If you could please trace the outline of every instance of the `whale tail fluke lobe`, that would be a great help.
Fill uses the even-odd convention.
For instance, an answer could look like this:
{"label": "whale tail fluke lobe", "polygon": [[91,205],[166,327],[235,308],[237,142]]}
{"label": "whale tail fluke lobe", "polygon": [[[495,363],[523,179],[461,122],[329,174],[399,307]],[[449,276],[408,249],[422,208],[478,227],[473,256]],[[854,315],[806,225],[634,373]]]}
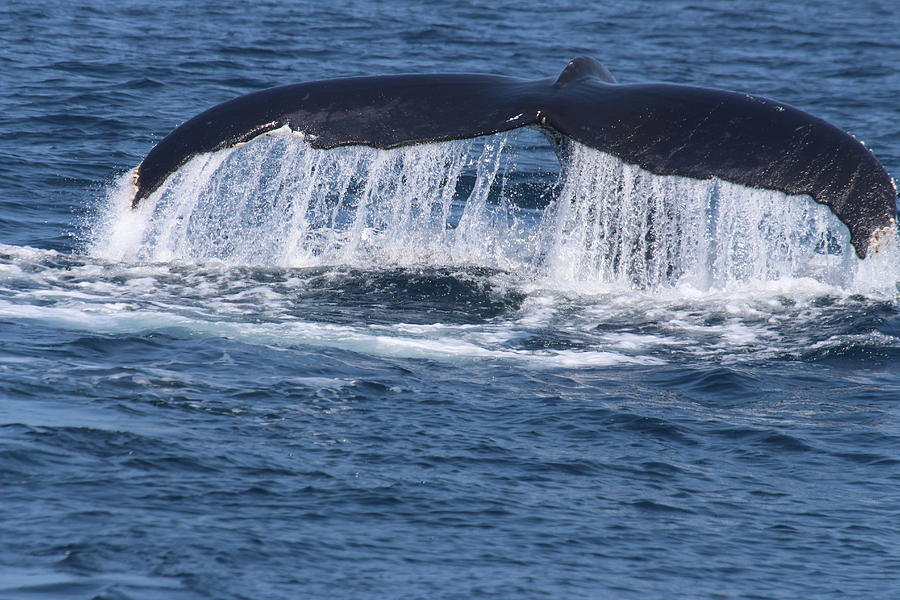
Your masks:
{"label": "whale tail fluke lobe", "polygon": [[790,194],[806,194],[828,207],[848,227],[852,244],[861,258],[877,247],[878,239],[896,228],[896,190],[892,180],[871,152],[853,136],[799,109],[760,97],[714,89],[666,84],[619,84],[599,62],[586,56],[571,61],[557,78],[529,80],[493,75],[440,74],[345,78],[289,85],[247,94],[214,107],[183,123],[153,148],[135,171],[135,192],[131,200],[134,209],[192,156],[233,146],[285,125],[304,136],[313,147],[324,149],[347,145],[364,145],[381,148],[476,137],[534,125],[553,138],[569,138],[656,174],[708,179],[713,177],[751,187],[777,190]]}

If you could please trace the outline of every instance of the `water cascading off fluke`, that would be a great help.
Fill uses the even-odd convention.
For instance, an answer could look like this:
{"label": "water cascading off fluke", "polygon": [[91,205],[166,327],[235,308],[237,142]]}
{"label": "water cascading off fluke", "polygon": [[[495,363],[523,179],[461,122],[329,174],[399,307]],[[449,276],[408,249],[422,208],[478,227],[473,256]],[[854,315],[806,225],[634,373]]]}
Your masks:
{"label": "water cascading off fluke", "polygon": [[[231,265],[260,265],[290,268],[341,264],[365,268],[462,265],[509,271],[531,279],[591,282],[644,289],[681,284],[699,287],[721,287],[737,282],[808,276],[831,284],[850,285],[862,262],[853,255],[846,229],[827,208],[807,198],[788,198],[781,192],[753,189],[715,179],[701,180],[652,174],[605,153],[571,141],[566,144],[566,167],[558,197],[545,208],[521,208],[502,191],[502,180],[515,162],[515,147],[505,134],[472,140],[406,146],[389,150],[357,146],[317,150],[285,128],[237,148],[199,155],[183,167],[137,211],[123,210],[126,182],[111,195],[107,217],[95,230],[93,252],[108,259],[138,261],[216,261]],[[890,252],[871,257],[891,266]],[[468,191],[459,182],[467,177],[475,181]]]}

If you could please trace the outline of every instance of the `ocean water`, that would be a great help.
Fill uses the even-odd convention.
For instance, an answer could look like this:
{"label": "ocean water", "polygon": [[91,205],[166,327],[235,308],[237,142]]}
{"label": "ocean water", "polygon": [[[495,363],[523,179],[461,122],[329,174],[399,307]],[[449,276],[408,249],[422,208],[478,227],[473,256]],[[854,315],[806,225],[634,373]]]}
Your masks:
{"label": "ocean water", "polygon": [[127,211],[128,173],[174,126],[218,102],[268,86],[341,76],[419,72],[484,72],[536,78],[554,76],[576,55],[594,55],[622,82],[662,81],[739,90],[776,98],[827,119],[865,141],[893,176],[900,174],[900,15],[888,1],[784,3],[711,1],[535,2],[109,2],[4,0],[0,19],[0,599],[591,598],[897,598],[900,591],[900,258],[895,241],[865,262],[852,255],[846,232],[827,210],[807,199],[717,182],[653,176],[602,153],[576,145],[564,178],[549,143],[533,131],[384,151],[357,146],[321,152],[285,131],[190,161],[139,211]]}

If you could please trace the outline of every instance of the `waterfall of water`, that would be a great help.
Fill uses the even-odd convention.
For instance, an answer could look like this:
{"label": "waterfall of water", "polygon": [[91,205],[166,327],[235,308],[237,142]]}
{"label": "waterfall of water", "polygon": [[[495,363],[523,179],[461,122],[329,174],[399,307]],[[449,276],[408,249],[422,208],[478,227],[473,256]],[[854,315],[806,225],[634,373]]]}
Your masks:
{"label": "waterfall of water", "polygon": [[[545,279],[591,281],[645,289],[681,283],[701,288],[726,286],[736,282],[808,277],[830,284],[848,286],[859,280],[897,281],[897,243],[864,262],[854,257],[846,229],[827,209],[809,199],[719,181],[655,175],[578,143],[571,144],[560,195],[534,219],[496,188],[502,183],[508,136],[380,150],[362,146],[317,151],[286,129],[237,148],[196,156],[135,212],[127,208],[125,180],[111,193],[107,215],[93,230],[92,253],[111,260],[152,261],[219,261],[229,264],[295,267],[340,264],[359,266],[470,265],[507,270]],[[475,181],[465,193],[465,176]]]}
{"label": "waterfall of water", "polygon": [[548,213],[541,238],[546,246],[547,267],[552,277],[563,279],[598,280],[630,284],[642,288],[679,281],[701,287],[720,287],[736,281],[771,280],[788,277],[812,277],[834,284],[846,284],[856,261],[847,230],[826,207],[807,197],[791,197],[776,191],[753,189],[715,179],[698,180],[674,176],[657,176],[614,157],[579,144],[571,144],[565,182],[558,202]]}

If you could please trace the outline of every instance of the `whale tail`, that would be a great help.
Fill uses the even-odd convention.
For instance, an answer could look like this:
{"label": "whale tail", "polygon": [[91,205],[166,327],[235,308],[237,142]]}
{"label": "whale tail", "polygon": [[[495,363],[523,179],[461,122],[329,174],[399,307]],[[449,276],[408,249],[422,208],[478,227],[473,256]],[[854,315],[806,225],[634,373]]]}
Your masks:
{"label": "whale tail", "polygon": [[379,148],[476,137],[529,126],[542,128],[553,139],[571,139],[657,174],[707,179],[713,177],[747,186],[807,195],[827,206],[847,226],[857,255],[863,258],[896,228],[897,191],[892,179],[870,151],[854,137],[823,120],[791,106],[757,96],[714,89],[667,84],[619,84],[600,62],[586,56],[572,60],[558,77],[531,81],[496,75],[439,74],[344,78],[288,85],[251,93],[215,106],[180,125],[153,148],[134,172],[133,209],[194,155],[230,147],[286,125],[303,134],[313,147],[325,149],[346,145],[366,145]]}

